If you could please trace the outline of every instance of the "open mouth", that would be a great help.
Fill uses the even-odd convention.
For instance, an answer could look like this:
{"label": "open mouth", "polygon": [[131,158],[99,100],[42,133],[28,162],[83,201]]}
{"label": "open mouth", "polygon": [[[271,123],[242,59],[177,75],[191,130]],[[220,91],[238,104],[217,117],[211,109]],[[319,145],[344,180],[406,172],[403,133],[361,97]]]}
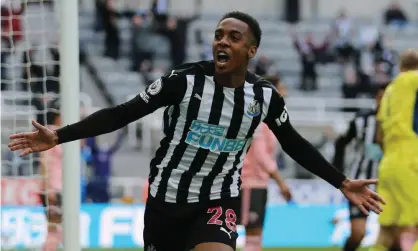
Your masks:
{"label": "open mouth", "polygon": [[229,61],[229,57],[227,53],[223,51],[221,51],[217,53],[217,61],[222,64],[224,64],[228,62]]}

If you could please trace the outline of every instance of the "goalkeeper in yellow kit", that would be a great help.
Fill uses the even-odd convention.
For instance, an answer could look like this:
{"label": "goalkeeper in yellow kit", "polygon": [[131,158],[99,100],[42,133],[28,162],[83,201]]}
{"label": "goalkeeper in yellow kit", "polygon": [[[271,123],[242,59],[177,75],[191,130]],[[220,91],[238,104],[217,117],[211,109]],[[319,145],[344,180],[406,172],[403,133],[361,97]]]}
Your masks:
{"label": "goalkeeper in yellow kit", "polygon": [[399,233],[400,244],[403,251],[418,250],[418,243],[414,245],[418,236],[418,114],[418,50],[408,50],[401,56],[400,63],[400,73],[388,87],[383,97],[377,117],[379,123],[379,127],[378,131],[380,135],[384,156],[380,163],[379,172],[378,192],[385,199],[387,203],[384,207],[384,211],[380,214],[379,221],[381,226],[379,236],[375,245],[371,250],[376,251],[388,250],[395,238]]}

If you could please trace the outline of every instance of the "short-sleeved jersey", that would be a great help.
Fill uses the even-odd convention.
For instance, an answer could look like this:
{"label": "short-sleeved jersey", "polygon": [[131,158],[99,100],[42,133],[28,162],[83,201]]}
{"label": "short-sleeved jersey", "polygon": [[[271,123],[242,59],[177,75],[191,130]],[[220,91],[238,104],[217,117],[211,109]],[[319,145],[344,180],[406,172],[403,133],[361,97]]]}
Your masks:
{"label": "short-sleeved jersey", "polygon": [[380,105],[380,108],[378,114],[378,119],[381,125],[383,136],[383,142],[385,155],[391,154],[401,147],[401,145],[403,150],[409,149],[411,154],[416,155],[418,151],[418,71],[407,71],[409,72],[400,73],[388,87],[386,90]]}
{"label": "short-sleeved jersey", "polygon": [[277,132],[289,122],[288,115],[283,98],[278,93],[272,84],[254,74],[247,72],[244,84],[237,88],[230,88],[219,85],[214,78],[215,67],[213,61],[203,61],[197,63],[185,64],[170,72],[149,86],[146,91],[139,95],[144,105],[151,112],[161,107],[166,106],[163,120],[164,124],[163,128],[164,136],[154,158],[152,159],[149,178],[150,194],[154,198],[173,203],[190,203],[216,199],[238,197],[240,193],[241,180],[240,175],[244,158],[251,144],[254,132],[260,123],[265,122],[271,130]]}

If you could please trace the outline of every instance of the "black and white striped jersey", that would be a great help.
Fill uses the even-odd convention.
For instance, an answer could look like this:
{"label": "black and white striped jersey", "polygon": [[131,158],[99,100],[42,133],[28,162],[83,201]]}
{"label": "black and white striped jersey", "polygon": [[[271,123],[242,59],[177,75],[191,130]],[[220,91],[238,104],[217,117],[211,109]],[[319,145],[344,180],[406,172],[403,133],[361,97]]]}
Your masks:
{"label": "black and white striped jersey", "polygon": [[377,124],[376,119],[376,111],[370,111],[366,112],[362,112],[357,114],[354,119],[350,122],[349,127],[345,135],[341,136],[336,143],[336,151],[334,161],[334,165],[342,170],[344,163],[344,152],[347,145],[354,140],[355,157],[347,170],[347,175],[352,178],[359,179],[373,179],[377,177],[379,161],[371,159],[366,153],[367,147],[376,143]]}
{"label": "black and white striped jersey", "polygon": [[203,61],[197,63],[185,64],[170,72],[150,85],[147,89],[128,102],[112,107],[99,110],[80,121],[56,130],[59,144],[112,132],[165,106],[163,125],[164,138],[160,141],[160,146],[150,164],[149,187],[150,198],[169,203],[191,203],[219,199],[235,198],[239,196],[241,183],[240,175],[244,157],[249,149],[254,132],[260,123],[266,123],[279,141],[283,150],[303,167],[327,181],[338,189],[346,177],[336,169],[307,141],[292,128],[284,101],[271,83],[254,74],[247,72],[243,85],[237,88],[224,87],[214,80],[215,64],[211,61]]}
{"label": "black and white striped jersey", "polygon": [[194,64],[187,64],[169,73],[149,86],[147,90],[140,94],[144,102],[159,107],[164,104],[168,105],[164,113],[164,137],[154,159],[151,162],[151,169],[149,179],[151,196],[162,199],[168,202],[194,202],[238,196],[241,182],[240,175],[244,157],[250,146],[253,134],[258,125],[263,121],[273,123],[276,128],[289,120],[283,100],[270,83],[253,74],[248,73],[244,85],[239,88],[229,88],[218,85],[214,80],[214,65],[208,61]]}

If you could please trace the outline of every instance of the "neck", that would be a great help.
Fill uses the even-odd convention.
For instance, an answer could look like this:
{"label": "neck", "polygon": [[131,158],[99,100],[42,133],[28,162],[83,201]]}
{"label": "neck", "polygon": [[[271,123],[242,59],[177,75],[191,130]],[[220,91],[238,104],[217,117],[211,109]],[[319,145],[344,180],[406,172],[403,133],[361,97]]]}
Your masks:
{"label": "neck", "polygon": [[236,88],[240,87],[244,84],[247,70],[246,67],[244,68],[239,70],[235,72],[229,73],[216,73],[215,71],[215,81],[224,87],[232,88]]}

